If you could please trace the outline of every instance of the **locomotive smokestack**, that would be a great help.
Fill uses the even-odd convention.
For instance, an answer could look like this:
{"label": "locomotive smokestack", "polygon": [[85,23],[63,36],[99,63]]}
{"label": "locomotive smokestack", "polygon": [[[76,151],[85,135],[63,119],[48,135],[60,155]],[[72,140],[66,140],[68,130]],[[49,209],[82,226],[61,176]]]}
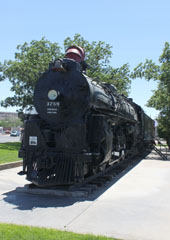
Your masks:
{"label": "locomotive smokestack", "polygon": [[75,60],[75,61],[80,63],[80,62],[84,61],[85,56],[85,52],[84,49],[78,46],[73,46],[75,45],[71,46],[66,50],[66,53],[65,58],[67,58]]}

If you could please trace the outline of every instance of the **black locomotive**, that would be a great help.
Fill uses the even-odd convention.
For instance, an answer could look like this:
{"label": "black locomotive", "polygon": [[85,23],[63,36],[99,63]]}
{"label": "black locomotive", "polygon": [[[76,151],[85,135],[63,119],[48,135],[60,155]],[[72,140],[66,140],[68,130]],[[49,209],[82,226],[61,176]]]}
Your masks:
{"label": "black locomotive", "polygon": [[139,152],[147,145],[153,143],[154,135],[154,121],[145,114],[141,107],[128,98],[118,94],[114,86],[110,84],[95,81],[89,78],[84,72],[87,65],[84,61],[84,52],[81,47],[71,46],[67,51],[64,59],[60,59],[53,62],[48,69],[37,82],[34,93],[34,105],[37,113],[27,115],[25,122],[23,138],[19,156],[23,158],[23,174],[26,174],[28,180],[39,186],[68,185],[83,181],[86,177],[101,171],[115,161],[123,160],[129,155],[133,155]]}

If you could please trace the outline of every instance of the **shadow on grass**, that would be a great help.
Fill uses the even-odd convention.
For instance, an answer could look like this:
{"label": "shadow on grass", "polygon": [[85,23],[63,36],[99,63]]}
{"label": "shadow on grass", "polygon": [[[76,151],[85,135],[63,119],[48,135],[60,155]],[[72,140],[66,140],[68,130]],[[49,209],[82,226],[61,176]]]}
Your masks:
{"label": "shadow on grass", "polygon": [[0,151],[2,149],[9,150],[13,150],[16,151],[14,150],[18,151],[20,147],[21,143],[19,142],[8,142],[4,143],[0,143]]}

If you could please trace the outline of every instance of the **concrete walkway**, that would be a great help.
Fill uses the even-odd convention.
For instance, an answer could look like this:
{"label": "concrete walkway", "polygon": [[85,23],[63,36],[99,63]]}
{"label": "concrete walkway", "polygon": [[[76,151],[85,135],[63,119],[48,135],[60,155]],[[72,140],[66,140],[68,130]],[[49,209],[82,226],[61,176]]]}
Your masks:
{"label": "concrete walkway", "polygon": [[170,161],[162,161],[154,151],[135,166],[123,173],[119,179],[114,180],[103,188],[97,191],[85,199],[79,198],[69,198],[34,195],[20,193],[16,191],[16,187],[21,187],[28,183],[23,176],[18,176],[16,173],[20,171],[21,167],[0,171],[0,222],[12,223],[36,226],[40,226],[72,231],[80,233],[90,233],[132,240],[134,239],[139,240],[170,240]]}
{"label": "concrete walkway", "polygon": [[13,142],[19,142],[20,140],[20,136],[15,137],[11,137],[9,134],[5,135],[4,135],[0,133],[0,143]]}

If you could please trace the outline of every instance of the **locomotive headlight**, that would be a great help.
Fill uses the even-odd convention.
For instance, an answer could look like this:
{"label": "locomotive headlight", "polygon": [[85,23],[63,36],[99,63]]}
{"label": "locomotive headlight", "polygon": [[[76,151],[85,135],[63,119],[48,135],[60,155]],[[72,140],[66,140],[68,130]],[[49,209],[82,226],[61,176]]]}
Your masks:
{"label": "locomotive headlight", "polygon": [[48,97],[50,100],[54,100],[59,96],[59,92],[55,90],[50,90],[48,93]]}

